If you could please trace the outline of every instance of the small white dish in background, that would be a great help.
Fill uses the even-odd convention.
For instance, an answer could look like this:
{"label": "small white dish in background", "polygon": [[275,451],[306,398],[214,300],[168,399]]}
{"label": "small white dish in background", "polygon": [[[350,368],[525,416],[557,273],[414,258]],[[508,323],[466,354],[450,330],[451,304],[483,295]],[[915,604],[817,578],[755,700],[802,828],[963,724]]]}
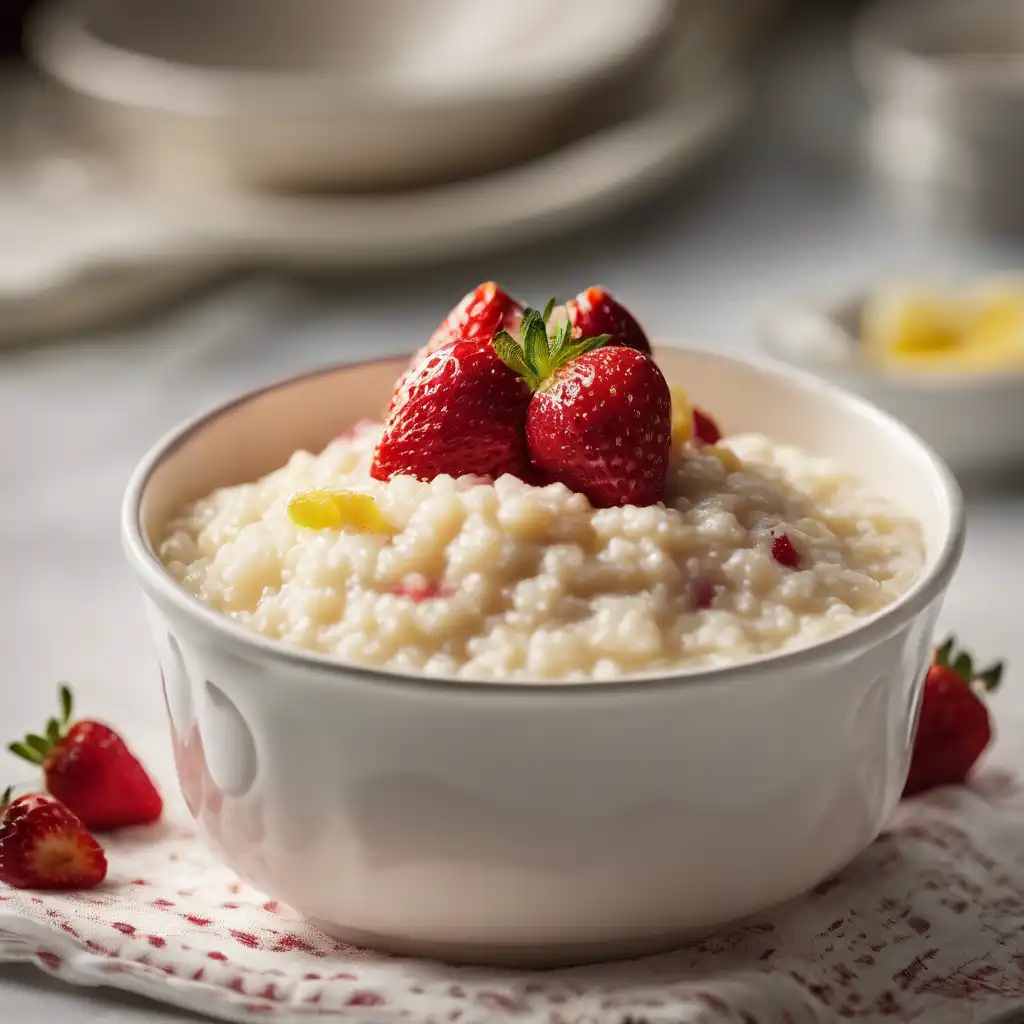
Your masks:
{"label": "small white dish in background", "polygon": [[957,473],[967,475],[986,474],[1024,466],[1024,369],[1011,367],[985,370],[896,369],[880,366],[859,353],[862,315],[871,292],[864,290],[841,299],[788,306],[775,311],[761,324],[760,341],[767,352],[773,357],[856,392],[903,421],[933,447]]}
{"label": "small white dish in background", "polygon": [[499,0],[292,0],[286,4],[273,0],[60,0],[45,7],[29,28],[28,48],[36,63],[73,92],[79,116],[96,135],[161,182],[178,186],[336,187],[381,189],[459,176],[507,164],[545,149],[577,106],[600,89],[622,84],[658,43],[673,13],[670,0],[586,0],[506,2]]}
{"label": "small white dish in background", "polygon": [[265,637],[192,597],[163,566],[155,550],[174,512],[217,487],[252,480],[280,465],[297,449],[317,451],[354,421],[379,417],[406,359],[336,367],[254,391],[178,428],[158,443],[135,472],[122,509],[126,554],[142,586],[163,673],[180,782],[201,830],[222,859],[253,885],[303,912],[332,934],[362,945],[443,959],[545,966],[627,956],[664,948],[805,892],[865,849],[884,826],[902,792],[937,612],[963,549],[963,512],[959,491],[939,459],[903,426],[864,402],[802,374],[702,352],[662,347],[655,354],[668,379],[686,382],[733,432],[756,431],[834,460],[920,521],[925,543],[924,571],[906,594],[853,629],[807,648],[716,668],[593,682],[503,683],[412,676],[365,668]]}

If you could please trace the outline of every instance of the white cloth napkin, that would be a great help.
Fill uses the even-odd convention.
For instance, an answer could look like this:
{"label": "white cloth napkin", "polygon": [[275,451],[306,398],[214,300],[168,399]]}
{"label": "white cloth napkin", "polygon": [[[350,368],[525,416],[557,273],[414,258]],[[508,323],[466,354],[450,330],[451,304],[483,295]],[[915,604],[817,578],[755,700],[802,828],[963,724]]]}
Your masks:
{"label": "white cloth napkin", "polygon": [[105,885],[89,893],[50,895],[0,888],[0,960],[29,962],[72,984],[114,986],[227,1021],[307,1022],[313,1019],[470,1024],[508,1020],[525,1024],[820,1024],[845,1020],[978,1024],[1024,1000],[1024,788],[1013,774],[991,767],[969,788],[946,789],[902,805],[886,833],[849,868],[797,902],[676,952],[629,962],[546,972],[449,967],[435,962],[389,957],[339,944],[313,929],[293,912],[239,882],[210,855],[190,827],[171,822],[105,839],[111,870]]}

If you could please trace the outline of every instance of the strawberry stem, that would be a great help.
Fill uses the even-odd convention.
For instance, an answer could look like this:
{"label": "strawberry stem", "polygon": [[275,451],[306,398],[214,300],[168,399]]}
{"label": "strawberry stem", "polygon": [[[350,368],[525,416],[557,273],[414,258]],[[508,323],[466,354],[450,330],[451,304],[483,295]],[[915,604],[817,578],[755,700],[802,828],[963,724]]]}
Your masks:
{"label": "strawberry stem", "polygon": [[987,692],[991,692],[999,686],[1004,668],[1004,662],[995,663],[981,671],[977,671],[970,655],[965,651],[957,651],[955,638],[950,636],[933,652],[933,661],[936,665],[951,669],[967,684],[977,682],[981,683]]}
{"label": "strawberry stem", "polygon": [[59,685],[59,696],[61,711],[61,719],[52,717],[47,721],[43,735],[28,733],[23,740],[9,744],[7,749],[13,754],[34,765],[43,765],[52,751],[60,742],[71,722],[73,703],[71,691],[65,682]]}
{"label": "strawberry stem", "polygon": [[952,663],[951,669],[967,681],[973,680],[973,662],[969,654],[965,652],[960,652]]}
{"label": "strawberry stem", "polygon": [[520,329],[524,354],[528,365],[543,379],[551,374],[551,352],[545,322],[537,311],[528,308],[524,314]]}
{"label": "strawberry stem", "polygon": [[494,336],[493,345],[497,354],[507,366],[524,379],[533,391],[537,391],[560,368],[572,360],[613,340],[611,335],[602,335],[581,339],[573,339],[571,326],[567,320],[559,324],[553,340],[549,339],[546,322],[554,307],[555,300],[551,300],[546,307],[543,315],[535,309],[527,308],[524,312],[520,327],[521,345],[503,330]]}

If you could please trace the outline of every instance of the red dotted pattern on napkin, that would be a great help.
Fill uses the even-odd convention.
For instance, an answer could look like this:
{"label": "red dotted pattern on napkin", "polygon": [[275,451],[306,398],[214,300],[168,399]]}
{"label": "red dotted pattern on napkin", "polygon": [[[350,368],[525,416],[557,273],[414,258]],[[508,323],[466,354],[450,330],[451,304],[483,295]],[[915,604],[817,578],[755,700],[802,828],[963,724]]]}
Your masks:
{"label": "red dotted pattern on napkin", "polygon": [[190,830],[166,824],[108,839],[111,873],[105,885],[91,893],[40,895],[0,888],[0,959],[30,961],[68,982],[129,987],[152,998],[229,1020],[301,1020],[312,1016],[364,1020],[412,1020],[429,1024],[508,1020],[541,1024],[698,1024],[918,1020],[938,1024],[977,1020],[1024,1000],[1024,789],[1008,774],[989,771],[971,788],[945,790],[901,806],[889,830],[847,870],[780,911],[672,953],[625,963],[546,972],[458,968],[377,954],[336,942],[309,926],[288,908],[243,885],[213,859]]}

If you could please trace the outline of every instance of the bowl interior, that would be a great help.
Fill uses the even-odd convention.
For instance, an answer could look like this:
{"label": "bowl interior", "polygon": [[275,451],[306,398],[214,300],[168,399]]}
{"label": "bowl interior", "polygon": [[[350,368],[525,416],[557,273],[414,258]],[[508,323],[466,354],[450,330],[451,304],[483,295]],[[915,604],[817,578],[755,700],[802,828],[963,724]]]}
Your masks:
{"label": "bowl interior", "polygon": [[[691,350],[659,348],[656,356],[669,381],[683,386],[698,405],[713,411],[727,433],[761,432],[780,442],[798,445],[811,454],[830,457],[922,522],[929,562],[933,565],[959,524],[958,498],[944,465],[906,428],[872,406],[808,375]],[[159,542],[170,518],[182,505],[219,487],[250,481],[284,464],[295,449],[317,451],[356,420],[380,419],[405,358],[327,370],[275,386],[243,398],[188,427],[158,447],[141,479],[140,526],[151,549]]]}
{"label": "bowl interior", "polygon": [[67,8],[82,44],[97,44],[113,54],[142,58],[184,71],[280,78],[329,75],[337,88],[402,90],[464,88],[500,80],[506,85],[552,80],[613,61],[657,28],[666,5],[664,0],[638,0],[625,5],[612,0],[565,0],[555,6],[539,0],[510,3],[499,0],[376,0],[372,4],[357,0],[227,0],[178,0],[173,5],[153,0],[82,0]]}

